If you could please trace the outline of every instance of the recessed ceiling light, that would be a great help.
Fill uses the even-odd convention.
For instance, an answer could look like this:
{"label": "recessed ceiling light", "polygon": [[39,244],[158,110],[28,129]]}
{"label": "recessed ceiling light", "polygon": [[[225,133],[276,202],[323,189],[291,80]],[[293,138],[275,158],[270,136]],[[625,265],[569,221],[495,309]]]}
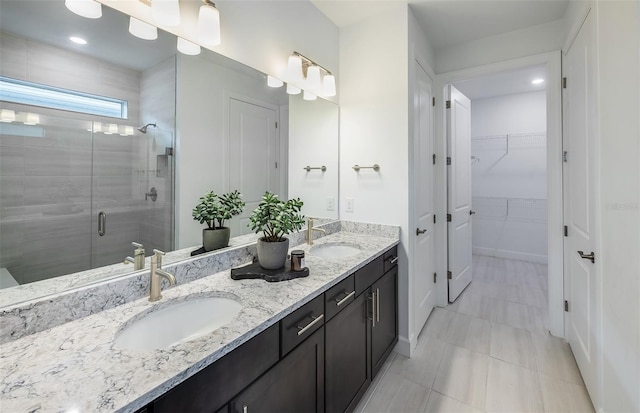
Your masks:
{"label": "recessed ceiling light", "polygon": [[88,42],[84,39],[79,37],[74,36],[70,36],[72,37],[69,37],[69,40],[77,44],[84,45],[88,44],[86,43]]}
{"label": "recessed ceiling light", "polygon": [[544,79],[540,78],[538,78],[531,81],[531,83],[535,85],[540,84],[544,82]]}

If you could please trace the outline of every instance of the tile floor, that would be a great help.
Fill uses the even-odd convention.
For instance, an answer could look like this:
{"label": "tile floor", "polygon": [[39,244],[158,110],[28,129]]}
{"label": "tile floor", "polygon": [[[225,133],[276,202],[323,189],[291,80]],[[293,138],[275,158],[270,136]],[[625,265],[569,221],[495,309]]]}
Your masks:
{"label": "tile floor", "polygon": [[410,359],[395,353],[391,355],[356,409],[356,413],[383,412],[411,413],[416,412],[594,412],[593,408],[572,354],[567,343],[547,333],[547,265],[482,256],[474,256],[474,280],[455,302],[445,308],[435,308],[420,335],[414,356]]}

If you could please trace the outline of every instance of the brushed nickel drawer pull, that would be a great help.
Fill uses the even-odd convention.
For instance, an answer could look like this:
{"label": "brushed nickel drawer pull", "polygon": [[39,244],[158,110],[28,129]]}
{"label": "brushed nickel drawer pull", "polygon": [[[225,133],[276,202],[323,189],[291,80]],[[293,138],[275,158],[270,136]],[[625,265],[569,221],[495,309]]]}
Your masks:
{"label": "brushed nickel drawer pull", "polygon": [[355,290],[354,290],[343,298],[344,299],[337,300],[339,299],[334,300],[336,301],[336,306],[340,306],[345,303],[348,299],[355,295]]}
{"label": "brushed nickel drawer pull", "polygon": [[380,320],[380,294],[379,289],[376,289],[376,320],[379,324]]}
{"label": "brushed nickel drawer pull", "polygon": [[312,320],[310,323],[303,327],[299,326],[296,326],[299,330],[297,334],[299,337],[310,329],[316,324],[323,320],[324,315],[320,314],[319,316],[315,317],[311,316]]}
{"label": "brushed nickel drawer pull", "polygon": [[376,315],[375,296],[375,292],[372,292],[368,299],[371,300],[371,306],[372,310],[371,314],[371,318],[369,318],[372,322],[372,328],[375,328],[376,324]]}
{"label": "brushed nickel drawer pull", "polygon": [[391,259],[389,259],[389,263],[391,264],[395,264],[398,260],[398,257],[396,256]]}

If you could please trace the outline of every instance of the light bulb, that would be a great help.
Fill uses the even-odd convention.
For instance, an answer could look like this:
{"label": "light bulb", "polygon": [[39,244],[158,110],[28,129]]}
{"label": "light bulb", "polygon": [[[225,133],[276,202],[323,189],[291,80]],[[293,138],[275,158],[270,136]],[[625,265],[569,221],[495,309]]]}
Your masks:
{"label": "light bulb", "polygon": [[23,123],[26,125],[37,125],[40,121],[39,115],[34,113],[27,113],[26,119]]}
{"label": "light bulb", "polygon": [[320,68],[314,64],[307,69],[307,87],[311,90],[316,91],[320,91],[322,86],[320,75]]}
{"label": "light bulb", "polygon": [[305,90],[303,94],[303,99],[307,101],[312,101],[317,99],[317,96],[311,93],[306,90]]}
{"label": "light bulb", "polygon": [[109,124],[108,128],[103,132],[108,135],[119,133],[118,132],[118,125],[113,123],[111,124]]}
{"label": "light bulb", "polygon": [[303,80],[302,61],[301,57],[298,55],[290,55],[288,62],[288,81],[293,82],[300,82]]}
{"label": "light bulb", "polygon": [[10,123],[15,121],[16,120],[15,111],[13,110],[6,109],[2,109],[0,112],[0,122]]}
{"label": "light bulb", "polygon": [[284,82],[281,80],[276,78],[269,75],[267,77],[267,84],[269,87],[278,88],[282,86],[283,86]]}
{"label": "light bulb", "polygon": [[95,19],[102,17],[102,5],[98,3],[93,0],[65,0],[65,5],[68,9],[74,13],[83,17]]}
{"label": "light bulb", "polygon": [[153,40],[157,39],[158,35],[156,27],[152,25],[135,18],[131,16],[129,24],[129,32],[133,35],[141,39],[148,40]]}
{"label": "light bulb", "polygon": [[198,40],[205,45],[214,46],[221,44],[220,27],[220,20],[219,11],[211,1],[206,0],[204,5],[200,6],[197,25],[198,35]]}
{"label": "light bulb", "polygon": [[179,0],[151,0],[151,13],[154,20],[160,24],[168,26],[176,26],[180,24],[180,15]]}
{"label": "light bulb", "polygon": [[286,90],[287,94],[294,95],[301,93],[301,89],[291,84],[287,84],[287,88]]}
{"label": "light bulb", "polygon": [[201,53],[201,48],[199,45],[184,39],[178,36],[177,43],[177,49],[182,53],[188,55],[197,55]]}
{"label": "light bulb", "polygon": [[335,96],[336,94],[336,88],[335,79],[334,75],[330,74],[328,74],[324,76],[323,81],[323,86],[322,88],[323,92],[322,94],[327,97]]}

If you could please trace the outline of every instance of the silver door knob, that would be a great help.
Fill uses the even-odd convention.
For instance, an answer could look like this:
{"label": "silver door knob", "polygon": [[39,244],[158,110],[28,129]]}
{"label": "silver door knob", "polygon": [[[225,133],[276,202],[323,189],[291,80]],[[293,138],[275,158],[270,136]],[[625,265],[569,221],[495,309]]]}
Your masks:
{"label": "silver door knob", "polygon": [[424,229],[416,228],[416,236],[418,236],[422,234],[427,232],[427,229]]}

